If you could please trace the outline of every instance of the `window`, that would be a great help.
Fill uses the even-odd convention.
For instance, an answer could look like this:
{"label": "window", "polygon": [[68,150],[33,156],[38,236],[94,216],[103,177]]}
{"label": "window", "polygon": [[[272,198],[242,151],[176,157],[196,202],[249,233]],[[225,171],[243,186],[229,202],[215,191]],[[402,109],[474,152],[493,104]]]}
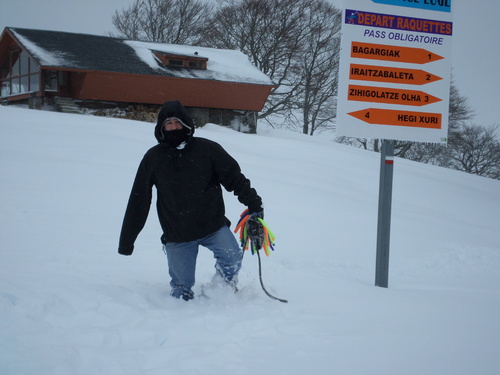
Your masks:
{"label": "window", "polygon": [[161,63],[164,67],[173,68],[198,69],[203,70],[207,70],[207,64],[208,58],[201,57],[197,56],[196,52],[194,53],[196,56],[188,56],[172,54],[164,52],[158,51],[151,51],[154,55]]}
{"label": "window", "polygon": [[30,77],[30,91],[32,92],[41,90],[40,89],[40,74],[32,74],[28,77]]}
{"label": "window", "polygon": [[189,68],[196,69],[203,69],[204,67],[203,62],[199,61],[189,61],[188,64]]}
{"label": "window", "polygon": [[24,50],[11,50],[6,57],[0,66],[0,77],[1,95],[2,97],[38,91],[40,87],[40,73],[37,65]]}
{"label": "window", "polygon": [[59,76],[57,71],[50,70],[46,70],[48,71],[45,71],[45,91],[58,91],[59,83],[58,85],[58,80]]}
{"label": "window", "polygon": [[182,67],[184,66],[184,62],[182,60],[172,59],[168,59],[168,66],[173,67]]}

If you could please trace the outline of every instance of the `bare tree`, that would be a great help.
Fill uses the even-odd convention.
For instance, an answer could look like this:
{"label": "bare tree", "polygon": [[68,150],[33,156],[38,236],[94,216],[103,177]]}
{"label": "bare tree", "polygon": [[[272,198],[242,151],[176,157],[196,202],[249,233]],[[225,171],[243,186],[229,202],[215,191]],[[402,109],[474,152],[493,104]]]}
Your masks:
{"label": "bare tree", "polygon": [[361,148],[365,150],[368,150],[376,152],[380,152],[381,148],[381,139],[360,138],[348,137],[344,136],[336,137],[336,142],[352,146],[357,148]]}
{"label": "bare tree", "polygon": [[238,49],[247,55],[253,64],[270,77],[277,86],[272,92],[264,109],[259,116],[261,118],[290,109],[292,103],[291,99],[295,96],[300,85],[300,67],[298,56],[302,53],[306,36],[306,30],[303,20],[306,5],[304,1],[298,0],[229,0],[222,3],[210,21],[208,37],[205,41],[206,45],[219,48]]}
{"label": "bare tree", "polygon": [[325,1],[317,0],[308,2],[308,11],[303,17],[306,24],[307,36],[305,40],[304,53],[301,54],[301,89],[296,100],[297,106],[302,112],[302,133],[313,135],[316,130],[333,127],[333,121],[336,115],[336,102],[335,98],[338,85],[338,74],[340,39],[341,11]]}
{"label": "bare tree", "polygon": [[279,116],[287,127],[295,128],[300,126],[303,132],[312,135],[317,129],[333,125],[338,72],[339,33],[341,22],[340,11],[324,0],[226,0],[221,3],[211,20],[206,45],[213,47],[239,49],[249,57],[252,63],[271,78],[277,87],[272,91],[264,109],[258,117],[262,119],[268,119],[272,116],[274,122]]}
{"label": "bare tree", "polygon": [[460,93],[454,81],[452,81],[450,87],[449,111],[448,132],[448,146],[436,144],[432,144],[409,142],[396,142],[395,155],[412,160],[437,165],[448,165],[448,154],[446,151],[448,147],[453,147],[456,138],[460,136],[464,124],[475,116],[475,114],[468,102],[468,99]]}
{"label": "bare tree", "polygon": [[449,113],[449,133],[453,133],[457,131],[465,122],[470,120],[474,118],[475,113],[468,101],[467,97],[463,96],[459,91],[453,79],[450,86]]}
{"label": "bare tree", "polygon": [[500,180],[500,143],[496,135],[497,126],[487,127],[469,123],[475,115],[468,102],[467,98],[460,93],[453,81],[450,88],[449,120],[448,145],[442,145],[402,142],[398,142],[405,152],[399,152],[399,156],[413,160],[441,166]]}
{"label": "bare tree", "polygon": [[468,125],[462,125],[446,151],[447,156],[446,160],[447,162],[444,166],[473,174],[496,179],[500,179],[500,142],[496,135],[497,126],[486,127],[473,124]]}
{"label": "bare tree", "polygon": [[115,27],[118,31],[118,34],[110,33],[111,35],[115,36],[128,38],[134,40],[145,40],[141,35],[143,33],[141,25],[141,20],[139,16],[140,12],[140,2],[136,1],[135,3],[131,5],[128,9],[124,9],[121,11],[116,11],[112,18],[112,22]]}
{"label": "bare tree", "polygon": [[177,44],[197,44],[203,36],[203,25],[212,13],[212,6],[199,0],[137,0],[128,8],[120,11],[116,11],[112,19],[113,24],[119,33],[118,36],[136,40]]}

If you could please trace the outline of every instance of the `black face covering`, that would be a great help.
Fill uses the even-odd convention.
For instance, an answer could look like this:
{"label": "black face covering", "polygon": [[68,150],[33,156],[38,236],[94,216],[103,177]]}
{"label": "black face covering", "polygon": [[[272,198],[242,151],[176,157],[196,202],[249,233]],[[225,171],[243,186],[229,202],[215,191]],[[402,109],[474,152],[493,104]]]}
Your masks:
{"label": "black face covering", "polygon": [[184,128],[182,129],[172,130],[168,131],[164,129],[162,129],[162,133],[164,137],[162,142],[168,144],[173,147],[177,147],[183,142],[187,139],[187,135],[188,129]]}

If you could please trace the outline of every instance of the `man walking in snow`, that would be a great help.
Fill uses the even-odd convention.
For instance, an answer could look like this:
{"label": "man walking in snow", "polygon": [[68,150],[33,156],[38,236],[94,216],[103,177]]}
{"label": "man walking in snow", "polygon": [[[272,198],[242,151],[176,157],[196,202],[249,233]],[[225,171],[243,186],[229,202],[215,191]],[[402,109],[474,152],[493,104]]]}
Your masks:
{"label": "man walking in snow", "polygon": [[171,289],[171,296],[188,301],[194,297],[192,289],[195,282],[196,260],[200,244],[212,251],[216,260],[215,266],[216,272],[215,276],[236,290],[237,276],[241,267],[243,252],[229,228],[230,222],[225,216],[225,210],[221,186],[235,194],[240,202],[248,207],[250,213],[263,217],[262,201],[250,182],[242,173],[238,164],[219,144],[203,138],[193,137],[195,129],[192,119],[180,101],[169,101],[164,104],[159,113],[154,133],[159,144],[147,151],[139,166],[131,192],[122,226],[118,252],[123,255],[132,255],[135,241],[146,222],[152,200],[152,187],[155,186],[157,191],[157,213],[163,233],[161,238],[168,261]]}

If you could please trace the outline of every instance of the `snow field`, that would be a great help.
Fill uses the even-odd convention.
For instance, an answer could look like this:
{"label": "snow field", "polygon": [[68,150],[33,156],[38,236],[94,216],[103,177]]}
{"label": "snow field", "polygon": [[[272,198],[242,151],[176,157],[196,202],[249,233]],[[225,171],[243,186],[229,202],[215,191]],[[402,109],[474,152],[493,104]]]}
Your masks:
{"label": "snow field", "polygon": [[[198,129],[196,135],[216,140],[235,157],[264,200],[266,220],[277,237],[276,250],[269,258],[262,256],[264,282],[271,293],[290,301],[287,305],[268,299],[259,286],[257,258],[246,252],[240,278],[240,294],[218,292],[209,299],[201,297],[187,303],[169,297],[167,266],[159,240],[161,234],[153,201],[148,222],[138,238],[134,254],[130,257],[117,255],[117,243],[123,215],[137,167],[145,151],[154,144],[153,124],[0,106],[0,373],[7,375],[49,375],[264,374],[354,374],[480,374],[498,374],[500,341],[500,182],[432,166],[395,159],[389,289],[374,287],[379,155],[333,143],[326,137],[315,137],[265,128],[256,135],[247,135],[213,125]],[[208,250],[200,249],[195,292],[213,275],[213,260]],[[235,224],[244,208],[231,193],[225,193],[228,218]]]}

